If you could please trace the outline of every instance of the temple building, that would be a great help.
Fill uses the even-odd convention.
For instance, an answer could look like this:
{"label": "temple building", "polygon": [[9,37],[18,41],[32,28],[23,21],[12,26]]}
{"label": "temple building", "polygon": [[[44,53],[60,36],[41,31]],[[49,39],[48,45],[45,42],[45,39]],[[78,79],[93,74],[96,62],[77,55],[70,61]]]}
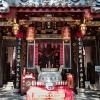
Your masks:
{"label": "temple building", "polygon": [[[72,88],[76,89],[77,88],[82,89],[86,89],[86,83],[92,84],[97,90],[100,83],[99,82],[99,73],[95,70],[96,66],[100,66],[100,0],[44,0],[0,0],[0,87],[1,87],[8,82],[13,82],[15,89],[21,90],[22,93],[27,91],[27,90],[32,83],[32,80],[36,79],[38,74],[36,66],[40,66],[40,69],[45,68],[60,68],[60,66],[64,66],[61,74],[63,79],[63,80],[67,80],[67,74],[70,73],[73,77],[73,84]],[[28,77],[28,75],[33,75],[32,77]],[[100,69],[100,67],[97,68]],[[22,77],[25,76],[27,77]]]}

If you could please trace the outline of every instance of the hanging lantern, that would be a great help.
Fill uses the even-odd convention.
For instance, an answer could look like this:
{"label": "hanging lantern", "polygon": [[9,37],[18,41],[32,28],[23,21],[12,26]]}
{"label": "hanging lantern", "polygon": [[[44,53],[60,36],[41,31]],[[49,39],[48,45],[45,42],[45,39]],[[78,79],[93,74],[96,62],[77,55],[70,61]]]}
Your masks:
{"label": "hanging lantern", "polygon": [[67,41],[69,41],[71,38],[70,27],[69,26],[66,26],[62,27],[62,40]]}
{"label": "hanging lantern", "polygon": [[26,40],[30,42],[34,41],[35,35],[35,28],[33,27],[28,27],[26,33]]}
{"label": "hanging lantern", "polygon": [[86,34],[87,28],[85,22],[86,24],[86,19],[85,16],[83,22],[80,26],[80,30],[82,35],[84,36]]}
{"label": "hanging lantern", "polygon": [[87,29],[86,24],[85,25],[84,23],[80,25],[80,30],[83,36],[86,34]]}
{"label": "hanging lantern", "polygon": [[16,23],[16,19],[14,19],[14,23],[12,29],[12,31],[16,36],[19,32],[20,28],[19,29],[19,24]]}

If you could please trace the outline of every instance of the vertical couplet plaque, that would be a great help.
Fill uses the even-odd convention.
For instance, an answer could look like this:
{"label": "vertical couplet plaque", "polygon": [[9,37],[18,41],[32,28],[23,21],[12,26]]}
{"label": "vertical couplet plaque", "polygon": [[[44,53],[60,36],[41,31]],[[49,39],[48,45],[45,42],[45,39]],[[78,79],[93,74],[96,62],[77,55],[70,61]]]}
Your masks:
{"label": "vertical couplet plaque", "polygon": [[23,67],[26,67],[27,62],[26,64],[27,60],[27,41],[23,38],[22,44],[22,48],[23,52],[22,53],[22,58],[23,60],[22,61]]}
{"label": "vertical couplet plaque", "polygon": [[29,43],[28,41],[27,50],[27,69],[34,69],[34,43]]}
{"label": "vertical couplet plaque", "polygon": [[79,80],[79,88],[85,88],[85,83],[84,70],[84,64],[83,51],[83,39],[81,38],[77,38],[77,52],[78,62],[78,66]]}
{"label": "vertical couplet plaque", "polygon": [[60,65],[63,65],[63,46],[64,45],[60,44]]}
{"label": "vertical couplet plaque", "polygon": [[64,65],[65,69],[71,69],[71,41],[67,41],[69,42],[63,42],[63,53]]}
{"label": "vertical couplet plaque", "polygon": [[65,43],[64,48],[64,62],[65,68],[70,69],[71,67],[70,54],[70,45],[66,45]]}
{"label": "vertical couplet plaque", "polygon": [[35,65],[38,65],[38,44],[36,44],[35,47]]}
{"label": "vertical couplet plaque", "polygon": [[20,38],[16,38],[16,63],[15,76],[16,74],[15,79],[15,87],[16,89],[20,89],[20,79],[21,75],[20,77],[21,73],[21,67],[20,69],[21,65],[21,57],[22,43],[22,39]]}

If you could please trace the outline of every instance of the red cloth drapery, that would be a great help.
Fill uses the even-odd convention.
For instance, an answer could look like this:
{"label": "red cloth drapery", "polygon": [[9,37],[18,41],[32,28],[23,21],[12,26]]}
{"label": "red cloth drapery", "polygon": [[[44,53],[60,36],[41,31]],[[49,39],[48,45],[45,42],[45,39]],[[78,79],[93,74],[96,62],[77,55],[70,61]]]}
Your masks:
{"label": "red cloth drapery", "polygon": [[23,38],[23,34],[24,33],[20,32],[14,36],[17,38]]}
{"label": "red cloth drapery", "polygon": [[77,38],[83,38],[84,36],[81,32],[77,32],[76,35]]}

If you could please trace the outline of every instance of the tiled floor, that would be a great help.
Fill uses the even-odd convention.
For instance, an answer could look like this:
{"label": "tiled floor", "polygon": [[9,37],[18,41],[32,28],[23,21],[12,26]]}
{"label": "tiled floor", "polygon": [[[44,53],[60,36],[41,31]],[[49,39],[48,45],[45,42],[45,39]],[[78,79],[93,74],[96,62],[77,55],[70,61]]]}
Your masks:
{"label": "tiled floor", "polygon": [[[74,95],[75,99],[76,100],[100,100],[100,91],[86,91],[85,94],[76,94]],[[11,91],[2,91],[2,89],[0,89],[0,100],[26,100],[26,95],[22,96],[20,94],[16,94]]]}
{"label": "tiled floor", "polygon": [[86,91],[85,94],[81,94],[75,95],[75,100],[100,100],[100,91]]}

